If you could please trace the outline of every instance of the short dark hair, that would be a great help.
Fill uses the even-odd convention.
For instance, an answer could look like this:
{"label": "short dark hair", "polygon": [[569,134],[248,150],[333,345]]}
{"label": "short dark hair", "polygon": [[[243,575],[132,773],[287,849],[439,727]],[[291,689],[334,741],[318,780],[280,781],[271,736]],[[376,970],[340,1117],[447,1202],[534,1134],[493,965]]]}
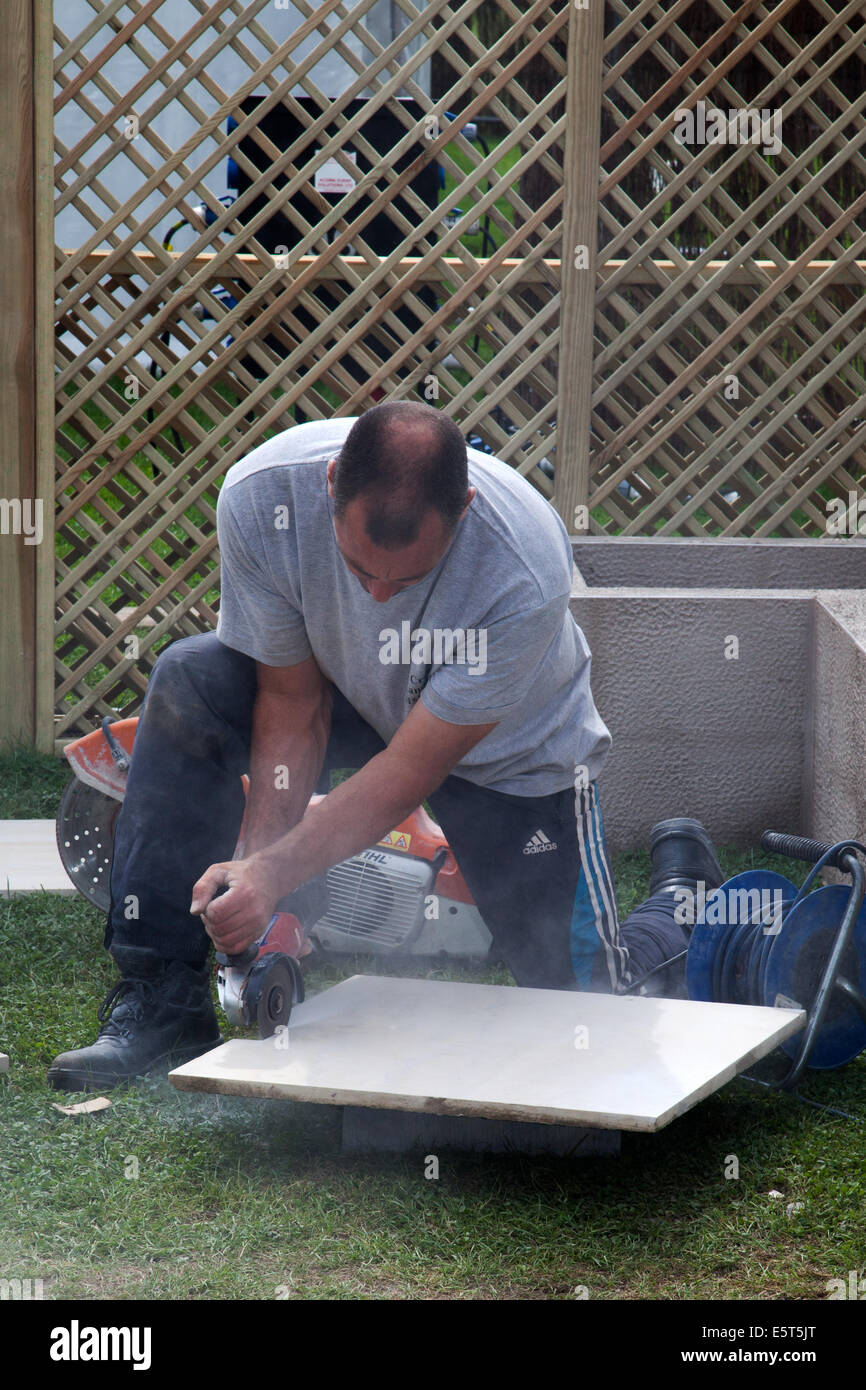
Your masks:
{"label": "short dark hair", "polygon": [[424,514],[432,508],[441,515],[449,531],[455,528],[467,502],[468,474],[466,442],[458,426],[438,409],[420,402],[388,402],[370,408],[355,421],[337,458],[334,480],[334,510],[339,518],[349,503],[362,496],[367,502],[366,531],[370,541],[386,549],[398,549],[416,540]]}

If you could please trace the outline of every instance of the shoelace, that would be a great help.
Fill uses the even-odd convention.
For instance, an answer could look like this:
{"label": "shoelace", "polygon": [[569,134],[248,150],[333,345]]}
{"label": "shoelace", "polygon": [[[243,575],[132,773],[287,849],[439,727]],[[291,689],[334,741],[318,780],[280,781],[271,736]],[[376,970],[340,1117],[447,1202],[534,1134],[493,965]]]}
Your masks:
{"label": "shoelace", "polygon": [[[132,990],[144,989],[148,991],[152,998],[155,993],[153,983],[149,980],[129,978],[123,978],[110,988],[98,1010],[97,1016],[100,1023],[106,1023],[113,1008],[119,997],[127,994]],[[139,1017],[143,1000],[134,1000],[125,1000],[133,1017]]]}
{"label": "shoelace", "polygon": [[[134,1019],[139,1020],[145,1000],[142,996],[129,999],[130,992],[146,992],[149,996],[148,1003],[154,1002],[158,998],[155,980],[125,976],[110,988],[97,1012],[98,1021],[102,1024],[110,1023],[109,1016],[120,996],[124,995],[123,1001]],[[201,1012],[202,1002],[191,1004],[172,999],[170,1006],[184,1012]]]}

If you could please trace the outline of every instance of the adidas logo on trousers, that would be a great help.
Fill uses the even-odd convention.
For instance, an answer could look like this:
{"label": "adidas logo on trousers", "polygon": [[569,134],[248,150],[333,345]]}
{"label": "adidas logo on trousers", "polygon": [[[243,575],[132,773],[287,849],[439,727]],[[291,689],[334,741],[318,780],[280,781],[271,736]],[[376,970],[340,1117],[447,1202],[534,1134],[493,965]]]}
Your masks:
{"label": "adidas logo on trousers", "polygon": [[553,851],[557,849],[557,842],[551,842],[545,834],[540,828],[530,839],[523,849],[523,854],[527,855]]}

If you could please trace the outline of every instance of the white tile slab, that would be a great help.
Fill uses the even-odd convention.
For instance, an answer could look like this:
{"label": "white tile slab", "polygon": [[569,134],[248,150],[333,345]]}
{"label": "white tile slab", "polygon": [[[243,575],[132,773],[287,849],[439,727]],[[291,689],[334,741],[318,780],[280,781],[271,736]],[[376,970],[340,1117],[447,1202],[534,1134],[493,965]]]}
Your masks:
{"label": "white tile slab", "polygon": [[0,820],[0,896],[43,890],[72,895],[77,891],[65,870],[57,848],[54,820]]}
{"label": "white tile slab", "polygon": [[658,1130],[805,1025],[802,1011],[357,975],[296,1007],[282,1039],[235,1039],[169,1073],[174,1086],[185,1089],[409,1111],[635,1130]]}

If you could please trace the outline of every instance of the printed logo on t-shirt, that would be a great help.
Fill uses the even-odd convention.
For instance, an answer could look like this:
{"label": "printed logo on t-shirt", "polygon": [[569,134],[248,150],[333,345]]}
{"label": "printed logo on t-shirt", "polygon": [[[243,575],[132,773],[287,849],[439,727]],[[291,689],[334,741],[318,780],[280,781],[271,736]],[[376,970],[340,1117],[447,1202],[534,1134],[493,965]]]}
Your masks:
{"label": "printed logo on t-shirt", "polygon": [[407,684],[407,710],[411,710],[420,697],[422,691],[426,685],[430,674],[430,668],[410,671]]}
{"label": "printed logo on t-shirt", "polygon": [[524,847],[523,852],[524,855],[536,854],[555,851],[558,847],[556,842],[551,842],[545,834],[540,828],[530,839]]}

